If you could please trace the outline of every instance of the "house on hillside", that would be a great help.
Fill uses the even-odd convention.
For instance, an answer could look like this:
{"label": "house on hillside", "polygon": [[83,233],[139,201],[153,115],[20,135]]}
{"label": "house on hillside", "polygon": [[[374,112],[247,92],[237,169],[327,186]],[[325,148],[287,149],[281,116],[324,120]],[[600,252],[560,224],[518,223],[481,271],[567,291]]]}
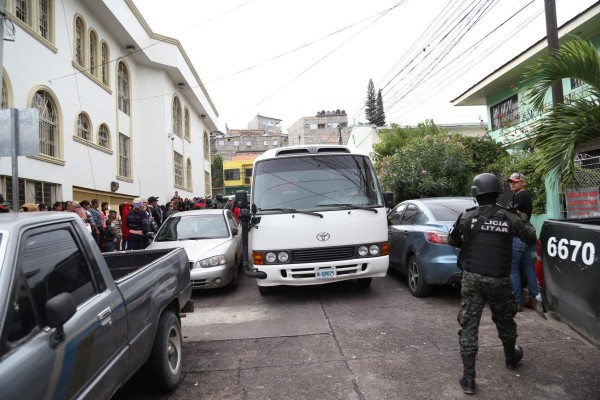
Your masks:
{"label": "house on hillside", "polygon": [[[488,130],[491,137],[511,148],[521,147],[527,140],[532,127],[542,116],[535,113],[525,101],[521,90],[522,84],[522,76],[526,69],[536,59],[548,51],[546,38],[539,41],[490,74],[451,102],[457,106],[485,105],[488,113]],[[558,34],[561,44],[575,37],[591,40],[600,53],[600,3],[597,3],[559,27]],[[532,221],[539,227],[545,218],[562,218],[564,211],[564,189],[546,179],[546,214],[532,217]],[[600,139],[579,148],[577,157],[580,164],[585,163],[587,168],[600,169]],[[586,85],[575,79],[569,79],[562,82],[565,102],[587,95]],[[600,187],[600,181],[585,182],[584,187]],[[548,101],[550,104],[550,93],[548,93]]]}
{"label": "house on hillside", "polygon": [[[138,196],[159,196],[161,200],[170,199],[177,190],[181,197],[201,196],[211,193],[209,133],[217,129],[218,112],[195,69],[179,41],[153,32],[132,0],[6,0],[5,5],[6,18],[14,27],[14,35],[3,43],[2,108],[37,108],[40,114],[39,127],[39,155],[19,158],[18,198],[20,203],[29,202],[50,204],[59,201],[97,198],[115,207]],[[3,161],[0,165],[0,191],[9,202],[13,192],[11,164]]]}

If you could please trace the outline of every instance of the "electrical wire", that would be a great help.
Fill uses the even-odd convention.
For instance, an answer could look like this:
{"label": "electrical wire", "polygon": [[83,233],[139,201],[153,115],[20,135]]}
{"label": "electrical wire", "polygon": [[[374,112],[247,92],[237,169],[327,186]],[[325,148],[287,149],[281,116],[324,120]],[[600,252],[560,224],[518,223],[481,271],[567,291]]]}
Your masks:
{"label": "electrical wire", "polygon": [[[533,0],[527,4],[497,26],[471,47],[460,54],[433,74],[432,78],[448,68],[457,64],[461,66],[453,70],[450,74],[431,83],[425,87],[420,87],[420,93],[415,101],[410,103],[410,106],[406,107],[407,111],[414,109],[425,102],[428,97],[427,89],[435,86],[437,90],[441,90],[452,84],[452,78],[461,75],[475,67],[476,63],[467,57],[473,54],[478,47],[500,28],[534,2]],[[477,58],[484,58],[495,51],[498,45],[513,36],[515,31],[518,32],[530,23],[534,19],[538,17],[543,11],[543,7],[534,14],[517,26],[514,30],[509,32],[484,50],[484,52],[478,55]],[[441,86],[439,84],[443,78],[445,84]],[[468,53],[464,60],[460,58]]]}
{"label": "electrical wire", "polygon": [[311,69],[350,41],[363,32],[382,18],[394,9],[399,6],[407,0],[402,0],[384,12],[380,15],[373,21],[353,35],[348,38],[335,48],[326,54],[290,80],[282,86],[260,101],[252,106],[252,108],[257,106],[261,104],[279,92],[292,83]]}

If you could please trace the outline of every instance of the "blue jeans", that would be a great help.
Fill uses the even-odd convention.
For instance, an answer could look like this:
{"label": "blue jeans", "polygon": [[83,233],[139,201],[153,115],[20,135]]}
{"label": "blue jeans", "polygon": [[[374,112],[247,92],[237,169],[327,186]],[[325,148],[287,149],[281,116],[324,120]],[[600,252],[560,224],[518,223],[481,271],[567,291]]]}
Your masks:
{"label": "blue jeans", "polygon": [[529,289],[529,299],[535,299],[539,291],[534,266],[534,262],[532,256],[532,252],[536,250],[534,246],[529,246],[518,237],[514,237],[512,247],[512,260],[511,277],[512,287],[516,304],[521,304],[521,293],[522,289],[521,280],[521,270],[523,270],[527,278]]}

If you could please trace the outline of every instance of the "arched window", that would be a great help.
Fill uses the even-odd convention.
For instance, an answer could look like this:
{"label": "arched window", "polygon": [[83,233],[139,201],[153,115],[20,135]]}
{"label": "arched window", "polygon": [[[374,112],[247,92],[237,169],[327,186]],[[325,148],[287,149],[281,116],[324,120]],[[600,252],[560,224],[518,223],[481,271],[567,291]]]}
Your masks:
{"label": "arched window", "polygon": [[95,76],[97,75],[97,36],[95,32],[94,31],[90,31],[89,37],[90,45],[89,43],[89,48],[90,56],[89,54],[90,68],[90,73]]}
{"label": "arched window", "polygon": [[85,29],[83,21],[80,17],[77,17],[75,21],[75,62],[83,67],[84,64],[84,41]]}
{"label": "arched window", "polygon": [[56,106],[51,97],[47,92],[40,90],[33,96],[32,107],[39,109],[39,124],[40,130],[39,134],[40,140],[40,153],[52,157],[59,157],[59,130],[57,112]]}
{"label": "arched window", "polygon": [[210,159],[210,152],[208,132],[205,129],[204,134],[204,157],[207,161],[208,160]]}
{"label": "arched window", "polygon": [[120,62],[118,66],[118,104],[119,110],[128,115],[130,115],[130,99],[129,95],[130,91],[129,82],[129,74],[126,66],[124,62]]}
{"label": "arched window", "polygon": [[50,0],[39,0],[38,20],[39,22],[39,32],[42,37],[49,41],[50,39],[50,32],[51,4]]}
{"label": "arched window", "polygon": [[88,117],[85,113],[81,113],[78,115],[77,122],[77,136],[83,139],[88,141],[91,140],[91,125],[90,121]]}
{"label": "arched window", "polygon": [[184,113],[184,132],[185,138],[189,141],[191,141],[190,128],[190,122],[189,111],[187,107],[186,106]]}
{"label": "arched window", "polygon": [[109,84],[109,49],[107,43],[103,42],[101,46],[101,78],[103,83],[108,86]]}
{"label": "arched window", "polygon": [[174,97],[172,107],[172,125],[173,133],[179,137],[182,137],[182,133],[181,126],[182,128],[181,115],[181,105],[179,101],[178,97]]}
{"label": "arched window", "polygon": [[98,131],[98,145],[105,148],[110,148],[110,132],[108,126],[105,124],[101,124]]}
{"label": "arched window", "polygon": [[6,80],[2,79],[2,85],[1,102],[0,107],[1,109],[5,109],[8,108],[8,93],[7,84]]}
{"label": "arched window", "polygon": [[16,0],[16,17],[27,24],[29,24],[30,13],[29,0]]}
{"label": "arched window", "polygon": [[188,189],[192,189],[192,163],[190,158],[187,159],[186,168],[186,185]]}

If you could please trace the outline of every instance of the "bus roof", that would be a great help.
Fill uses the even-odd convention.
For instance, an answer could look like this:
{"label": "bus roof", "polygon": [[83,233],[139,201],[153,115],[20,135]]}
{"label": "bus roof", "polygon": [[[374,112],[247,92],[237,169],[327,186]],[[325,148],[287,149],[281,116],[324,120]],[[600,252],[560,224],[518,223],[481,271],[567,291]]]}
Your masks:
{"label": "bus roof", "polygon": [[289,146],[271,149],[266,151],[254,160],[257,161],[281,157],[297,156],[323,154],[354,154],[368,156],[368,155],[344,145],[331,145],[324,144],[320,145],[303,145]]}

